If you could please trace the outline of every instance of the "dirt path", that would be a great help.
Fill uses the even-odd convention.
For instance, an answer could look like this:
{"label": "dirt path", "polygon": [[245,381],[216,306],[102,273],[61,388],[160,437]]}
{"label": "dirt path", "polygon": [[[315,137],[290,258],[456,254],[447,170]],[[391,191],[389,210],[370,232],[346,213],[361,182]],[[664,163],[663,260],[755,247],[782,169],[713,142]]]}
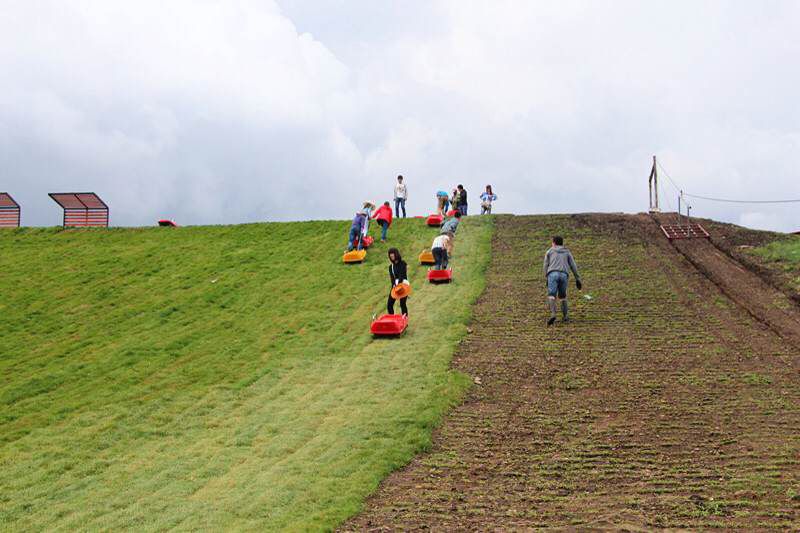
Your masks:
{"label": "dirt path", "polygon": [[[562,217],[499,217],[487,289],[477,307],[472,332],[457,354],[455,367],[481,380],[435,433],[432,450],[388,478],[367,504],[365,511],[343,527],[348,530],[501,530],[540,527],[570,527],[647,529],[657,526],[693,528],[708,526],[735,528],[773,527],[800,528],[800,356],[795,345],[797,309],[781,309],[781,316],[757,317],[775,295],[761,288],[751,292],[750,312],[745,311],[734,287],[718,288],[712,281],[719,268],[711,254],[692,258],[708,271],[701,272],[661,236],[650,218],[604,215]],[[563,232],[585,275],[587,300],[572,289],[573,322],[544,328],[543,283],[539,263],[550,234]]]}

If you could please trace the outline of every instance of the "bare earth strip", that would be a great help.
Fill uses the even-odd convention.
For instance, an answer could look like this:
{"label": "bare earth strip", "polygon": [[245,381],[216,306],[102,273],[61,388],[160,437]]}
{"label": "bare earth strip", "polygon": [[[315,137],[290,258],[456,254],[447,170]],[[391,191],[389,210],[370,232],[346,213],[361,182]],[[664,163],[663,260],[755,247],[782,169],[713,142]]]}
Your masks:
{"label": "bare earth strip", "polygon": [[[453,410],[436,433],[431,451],[387,478],[362,513],[343,526],[347,530],[501,530],[545,527],[629,529],[722,527],[800,529],[800,362],[798,310],[786,297],[701,241],[673,246],[663,238],[653,220],[646,216],[583,215],[558,217],[500,217],[497,221],[486,291],[477,305],[471,334],[462,345],[453,365],[479,380],[462,405]],[[584,272],[586,300],[571,286],[573,322],[546,328],[540,260],[551,234],[563,233]]]}

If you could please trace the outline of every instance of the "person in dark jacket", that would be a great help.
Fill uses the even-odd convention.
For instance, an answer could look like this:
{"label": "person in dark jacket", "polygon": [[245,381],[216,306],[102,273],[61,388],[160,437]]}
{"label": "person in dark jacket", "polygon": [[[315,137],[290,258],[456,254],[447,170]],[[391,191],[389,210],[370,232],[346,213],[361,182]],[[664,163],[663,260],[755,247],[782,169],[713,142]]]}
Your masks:
{"label": "person in dark jacket", "polygon": [[[397,248],[390,248],[388,251],[388,256],[390,263],[389,270],[391,285],[392,288],[401,283],[408,283],[407,268],[407,264],[403,261],[400,253]],[[392,296],[390,289],[387,305],[387,311],[389,315],[394,314],[394,306],[395,300]],[[406,316],[408,315],[407,302],[407,297],[400,298],[401,313]]]}
{"label": "person in dark jacket", "polygon": [[457,208],[461,213],[463,215],[467,215],[468,204],[467,193],[466,189],[464,189],[463,185],[459,184],[457,187],[458,191],[458,204]]}
{"label": "person in dark jacket", "polygon": [[570,271],[574,274],[578,291],[582,289],[582,284],[575,261],[571,253],[563,244],[563,238],[559,236],[553,236],[551,246],[545,255],[543,268],[548,290],[548,305],[550,312],[550,317],[547,322],[548,327],[556,321],[557,312],[556,297],[560,299],[564,323],[568,321],[567,286]]}

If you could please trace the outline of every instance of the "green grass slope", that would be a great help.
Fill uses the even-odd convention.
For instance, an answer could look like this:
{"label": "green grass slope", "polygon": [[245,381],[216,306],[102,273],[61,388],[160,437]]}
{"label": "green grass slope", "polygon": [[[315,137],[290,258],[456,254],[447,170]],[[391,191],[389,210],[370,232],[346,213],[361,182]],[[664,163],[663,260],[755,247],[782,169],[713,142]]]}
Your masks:
{"label": "green grass slope", "polygon": [[796,291],[800,292],[800,236],[792,235],[786,238],[771,242],[759,247],[752,249],[751,253],[761,258],[765,263],[769,267],[783,273],[788,280],[790,287]]}
{"label": "green grass slope", "polygon": [[449,286],[429,286],[415,257],[436,234],[416,219],[397,221],[390,232],[390,243],[405,253],[415,291],[409,301],[411,325],[404,338],[372,340],[367,330],[372,314],[382,312],[388,290],[386,245],[376,245],[363,265],[345,266],[340,260],[349,223],[343,221],[210,227],[86,230],[25,229],[0,232],[0,529],[55,529],[316,529],[333,527],[358,509],[380,480],[429,443],[431,429],[469,383],[447,367],[457,342],[465,333],[470,304],[480,293],[490,250],[491,219],[474,217],[461,224],[454,263],[456,282]]}

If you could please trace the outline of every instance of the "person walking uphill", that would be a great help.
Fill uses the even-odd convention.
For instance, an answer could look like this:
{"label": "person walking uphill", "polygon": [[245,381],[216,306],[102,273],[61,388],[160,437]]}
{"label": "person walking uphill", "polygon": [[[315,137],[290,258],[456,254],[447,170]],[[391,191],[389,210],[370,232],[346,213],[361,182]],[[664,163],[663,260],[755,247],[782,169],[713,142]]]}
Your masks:
{"label": "person walking uphill", "polygon": [[560,299],[562,315],[564,322],[568,321],[567,285],[570,271],[574,274],[577,289],[582,290],[582,284],[575,261],[571,253],[563,244],[563,238],[559,236],[553,236],[551,248],[546,253],[544,259],[544,274],[547,281],[548,303],[550,315],[546,325],[551,326],[556,321],[557,311],[556,297]]}
{"label": "person walking uphill", "polygon": [[405,205],[407,197],[407,188],[402,175],[398,175],[397,179],[397,183],[394,188],[395,216],[399,218],[400,216],[400,210],[402,207],[402,217],[406,219],[406,209]]}
{"label": "person walking uphill", "polygon": [[448,265],[449,256],[452,255],[454,234],[449,232],[447,233],[438,235],[433,241],[431,249],[435,261],[434,270],[440,270],[447,269]]}
{"label": "person walking uphill", "polygon": [[[400,253],[397,248],[390,248],[388,251],[388,256],[390,263],[389,270],[391,285],[392,288],[401,283],[408,283],[407,268],[407,264],[403,261]],[[387,305],[387,313],[393,316],[395,299],[393,297],[390,289]],[[400,298],[401,311],[403,315],[408,316],[407,301],[407,297]]]}
{"label": "person walking uphill", "polygon": [[361,234],[368,216],[363,212],[358,212],[353,219],[349,234],[347,252],[354,250],[356,240],[358,242],[357,249],[360,250],[363,248],[363,239]]}
{"label": "person walking uphill", "polygon": [[454,235],[456,232],[462,215],[460,211],[456,211],[454,217],[449,219],[443,223],[440,230],[440,234],[450,233]]}
{"label": "person walking uphill", "polygon": [[373,215],[373,217],[381,227],[381,242],[386,242],[388,229],[392,222],[392,212],[389,201],[385,201],[383,205],[377,209]]}

